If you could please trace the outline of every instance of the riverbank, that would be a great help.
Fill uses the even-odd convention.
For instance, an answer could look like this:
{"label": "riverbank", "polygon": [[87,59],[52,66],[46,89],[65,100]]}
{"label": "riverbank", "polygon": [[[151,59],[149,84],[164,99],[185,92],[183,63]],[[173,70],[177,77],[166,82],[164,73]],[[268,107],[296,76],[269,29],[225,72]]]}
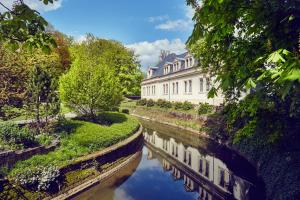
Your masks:
{"label": "riverbank", "polygon": [[[141,133],[141,128],[137,120],[130,116],[118,113],[110,113],[106,115],[106,120],[111,119],[113,124],[100,125],[85,121],[71,120],[71,125],[72,131],[68,134],[64,136],[61,142],[62,144],[58,149],[50,153],[43,155],[38,155],[24,161],[18,162],[9,173],[9,182],[4,181],[3,190],[0,194],[1,196],[15,198],[22,194],[23,198],[32,199],[37,199],[41,197],[45,198],[57,194],[64,185],[68,185],[69,181],[77,177],[81,177],[85,178],[96,175],[102,172],[103,168],[108,169],[119,159],[128,155],[137,148],[137,144],[133,145],[130,141],[135,141]],[[42,174],[47,174],[49,169],[55,169],[49,174],[58,173],[59,175],[52,180],[47,191],[40,190],[38,193],[36,187],[42,183],[38,182],[32,182],[30,177],[38,175],[37,169],[42,169]],[[79,170],[77,174],[73,172]],[[26,184],[26,187],[20,186]],[[37,180],[44,180],[42,178]]]}

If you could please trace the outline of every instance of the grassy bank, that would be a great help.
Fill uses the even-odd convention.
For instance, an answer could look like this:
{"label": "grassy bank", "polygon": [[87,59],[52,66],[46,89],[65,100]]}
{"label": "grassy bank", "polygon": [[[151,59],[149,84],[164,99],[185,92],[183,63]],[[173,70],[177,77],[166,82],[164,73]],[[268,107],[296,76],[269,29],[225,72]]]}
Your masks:
{"label": "grassy bank", "polygon": [[84,155],[100,150],[116,143],[130,136],[135,128],[138,126],[138,121],[132,117],[124,114],[116,113],[107,113],[104,115],[107,121],[108,120],[113,123],[109,125],[102,125],[86,121],[72,120],[68,120],[63,126],[64,130],[67,130],[61,136],[61,146],[56,150],[45,155],[38,155],[24,161],[18,162],[9,174],[14,176],[37,166],[41,167],[46,166],[53,165],[59,167],[63,167],[71,163],[77,158]]}
{"label": "grassy bank", "polygon": [[[36,155],[27,160],[17,162],[15,166],[8,172],[8,175],[10,182],[5,184],[0,187],[0,199],[2,194],[6,194],[7,198],[15,199],[15,195],[23,194],[25,199],[39,199],[39,197],[48,197],[58,192],[58,184],[62,185],[62,187],[66,189],[71,185],[75,184],[77,180],[84,180],[103,172],[104,169],[109,169],[112,163],[100,164],[95,161],[95,169],[89,168],[75,172],[69,172],[66,174],[60,174],[58,169],[73,163],[79,158],[81,157],[103,149],[119,142],[131,136],[139,125],[137,120],[133,117],[125,114],[109,112],[98,115],[97,118],[90,121],[91,119],[83,117],[71,120],[66,120],[57,127],[61,134],[60,136],[61,146],[54,151],[43,155]],[[77,177],[73,177],[75,173]]]}

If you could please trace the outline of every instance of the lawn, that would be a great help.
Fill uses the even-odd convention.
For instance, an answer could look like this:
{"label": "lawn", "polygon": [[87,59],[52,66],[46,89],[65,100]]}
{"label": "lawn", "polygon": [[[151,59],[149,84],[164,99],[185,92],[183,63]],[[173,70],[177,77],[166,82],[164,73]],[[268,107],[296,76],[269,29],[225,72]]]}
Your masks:
{"label": "lawn", "polygon": [[63,167],[73,162],[76,158],[105,148],[129,137],[138,126],[138,121],[134,118],[128,115],[123,114],[119,113],[106,113],[101,116],[108,120],[113,124],[109,125],[102,125],[86,121],[78,120],[67,120],[63,127],[65,131],[61,136],[61,146],[56,150],[47,154],[43,155],[37,155],[27,160],[18,162],[14,167],[10,174],[14,177],[20,174],[37,166],[42,167],[54,166],[59,167]]}

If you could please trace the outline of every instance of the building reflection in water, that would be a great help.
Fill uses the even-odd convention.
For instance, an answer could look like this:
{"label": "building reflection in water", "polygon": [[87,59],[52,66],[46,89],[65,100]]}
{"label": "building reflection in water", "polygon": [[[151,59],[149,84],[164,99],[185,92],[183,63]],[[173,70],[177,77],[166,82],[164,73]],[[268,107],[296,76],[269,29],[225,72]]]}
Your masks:
{"label": "building reflection in water", "polygon": [[183,180],[185,189],[188,192],[198,192],[199,196],[199,199],[203,200],[224,199],[234,199],[243,200],[248,199],[248,195],[251,183],[237,176],[231,171],[228,168],[222,160],[212,155],[200,153],[199,149],[189,146],[177,141],[173,138],[160,137],[156,131],[145,129],[144,134],[144,138],[146,145],[149,149],[147,157],[149,159],[157,158],[161,162],[165,171],[170,171],[173,177],[174,181]]}

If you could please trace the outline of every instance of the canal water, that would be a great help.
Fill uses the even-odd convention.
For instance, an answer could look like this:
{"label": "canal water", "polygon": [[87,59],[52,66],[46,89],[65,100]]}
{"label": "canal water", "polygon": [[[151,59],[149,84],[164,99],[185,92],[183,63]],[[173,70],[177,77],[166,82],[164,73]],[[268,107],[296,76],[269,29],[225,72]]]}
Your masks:
{"label": "canal water", "polygon": [[188,133],[182,130],[152,122],[141,121],[143,125],[144,147],[140,152],[137,152],[138,156],[128,165],[110,178],[75,197],[74,200],[187,200],[191,199],[216,200],[223,199],[254,200],[263,199],[262,187],[258,185],[258,179],[254,168],[244,159],[230,150],[220,145],[208,140]]}

